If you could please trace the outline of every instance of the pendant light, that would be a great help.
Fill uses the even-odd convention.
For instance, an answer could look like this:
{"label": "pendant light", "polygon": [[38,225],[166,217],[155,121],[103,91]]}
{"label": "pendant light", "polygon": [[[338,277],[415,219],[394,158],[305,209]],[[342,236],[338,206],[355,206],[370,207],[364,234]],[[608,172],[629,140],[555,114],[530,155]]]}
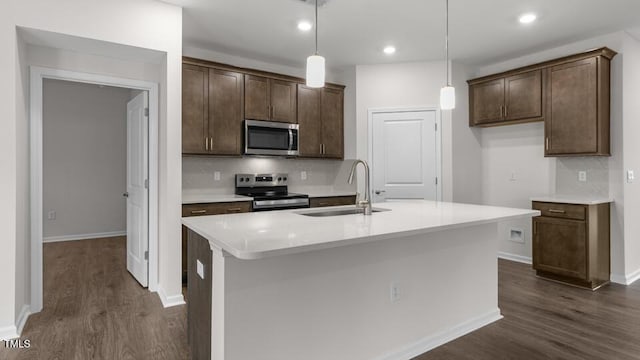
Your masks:
{"label": "pendant light", "polygon": [[440,95],[440,106],[442,110],[451,110],[455,108],[455,88],[451,85],[450,78],[451,80],[449,57],[449,0],[445,0],[446,2],[446,29],[445,40],[446,62],[446,71],[447,85],[441,88]]}
{"label": "pendant light", "polygon": [[306,86],[314,88],[319,88],[324,87],[325,83],[325,58],[319,55],[318,54],[318,0],[315,0],[315,54],[307,58],[306,77]]}

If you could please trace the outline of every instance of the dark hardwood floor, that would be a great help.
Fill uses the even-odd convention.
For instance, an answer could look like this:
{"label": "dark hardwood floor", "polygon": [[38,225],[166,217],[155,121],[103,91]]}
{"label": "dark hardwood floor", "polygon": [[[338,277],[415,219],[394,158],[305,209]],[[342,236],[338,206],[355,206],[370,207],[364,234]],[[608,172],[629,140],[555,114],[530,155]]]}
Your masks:
{"label": "dark hardwood floor", "polygon": [[464,359],[474,360],[517,359],[618,360],[640,359],[640,282],[627,287],[614,284],[608,285],[595,292],[576,288],[536,278],[531,266],[508,261],[499,260],[499,303],[504,319],[476,331],[420,356],[413,360]]}
{"label": "dark hardwood floor", "polygon": [[44,306],[43,311],[30,317],[24,329],[22,339],[29,339],[32,346],[28,349],[7,349],[0,343],[0,359],[15,360],[38,359],[80,359],[156,359],[181,360],[189,357],[186,333],[186,305],[164,309],[157,295],[141,287],[126,270],[126,260],[125,237],[44,244]]}
{"label": "dark hardwood floor", "polygon": [[[44,256],[45,276],[45,303],[43,312],[31,316],[25,327],[22,338],[31,340],[31,349],[9,350],[0,345],[0,359],[15,360],[30,359],[187,359],[189,355],[186,334],[186,305],[164,309],[156,295],[142,288],[125,270],[125,238],[92,240],[45,244]],[[415,358],[415,360],[462,359],[476,360],[517,359],[619,360],[640,359],[640,283],[628,287],[612,284],[594,292],[571,287],[536,278],[529,265],[499,260],[499,300],[504,319]]]}

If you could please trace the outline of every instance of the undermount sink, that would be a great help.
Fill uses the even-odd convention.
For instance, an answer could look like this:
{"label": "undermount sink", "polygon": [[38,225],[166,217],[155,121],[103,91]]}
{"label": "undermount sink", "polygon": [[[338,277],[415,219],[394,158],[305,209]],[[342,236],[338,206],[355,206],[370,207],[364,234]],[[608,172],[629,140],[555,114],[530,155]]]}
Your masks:
{"label": "undermount sink", "polygon": [[[306,216],[315,217],[325,217],[346,215],[361,214],[365,213],[363,208],[349,208],[347,209],[342,209],[322,211],[312,211],[296,212],[297,214]],[[374,208],[372,210],[373,213],[379,212],[390,211],[390,209]]]}

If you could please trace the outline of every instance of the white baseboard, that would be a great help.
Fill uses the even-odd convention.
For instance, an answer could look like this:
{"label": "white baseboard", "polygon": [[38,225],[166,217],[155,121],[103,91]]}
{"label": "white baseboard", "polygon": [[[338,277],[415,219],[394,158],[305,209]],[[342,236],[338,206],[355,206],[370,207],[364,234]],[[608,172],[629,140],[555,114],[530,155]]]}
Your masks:
{"label": "white baseboard", "polygon": [[625,285],[630,285],[636,281],[640,279],[640,269],[637,270],[627,275],[613,274],[611,274],[610,281],[614,283]]}
{"label": "white baseboard", "polygon": [[159,284],[157,293],[162,303],[164,308],[166,308],[181,305],[186,304],[183,297],[182,293],[169,296],[167,296],[163,288],[162,288]]}
{"label": "white baseboard", "polygon": [[51,242],[74,241],[77,240],[82,240],[102,238],[117,237],[122,236],[126,236],[127,232],[126,231],[119,231],[99,233],[70,235],[58,236],[44,237],[43,240],[44,243]]}
{"label": "white baseboard", "polygon": [[382,356],[375,358],[375,360],[409,360],[426,352],[487,325],[503,318],[499,309],[490,312],[471,319],[446,330],[424,338],[414,343],[395,350]]}
{"label": "white baseboard", "polygon": [[28,318],[31,314],[31,310],[29,305],[24,305],[18,317],[16,325],[16,329],[18,334],[21,334]]}
{"label": "white baseboard", "polygon": [[24,305],[18,317],[15,325],[11,325],[6,327],[0,328],[0,340],[9,340],[19,338],[25,325],[27,320],[31,313],[29,305]]}
{"label": "white baseboard", "polygon": [[518,255],[502,252],[498,252],[498,258],[522,263],[527,264],[532,264],[532,259],[533,258],[524,256]]}

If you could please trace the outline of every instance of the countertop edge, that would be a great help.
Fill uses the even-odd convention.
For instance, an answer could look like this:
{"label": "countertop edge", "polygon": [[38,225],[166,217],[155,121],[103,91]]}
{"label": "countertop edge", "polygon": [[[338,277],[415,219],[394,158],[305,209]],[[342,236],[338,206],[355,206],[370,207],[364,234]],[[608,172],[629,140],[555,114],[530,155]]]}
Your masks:
{"label": "countertop edge", "polygon": [[312,244],[288,248],[263,251],[240,251],[223,242],[213,238],[197,226],[185,224],[185,219],[188,223],[188,218],[183,218],[181,222],[190,229],[210,242],[210,247],[222,250],[241,260],[258,260],[278,256],[289,255],[338,247],[405,237],[436,232],[441,231],[445,231],[468,227],[524,218],[529,218],[542,215],[539,210],[532,210],[528,213],[522,214],[507,215],[492,219],[486,219],[431,227],[370,236],[359,237],[337,240],[329,242],[317,244]]}

